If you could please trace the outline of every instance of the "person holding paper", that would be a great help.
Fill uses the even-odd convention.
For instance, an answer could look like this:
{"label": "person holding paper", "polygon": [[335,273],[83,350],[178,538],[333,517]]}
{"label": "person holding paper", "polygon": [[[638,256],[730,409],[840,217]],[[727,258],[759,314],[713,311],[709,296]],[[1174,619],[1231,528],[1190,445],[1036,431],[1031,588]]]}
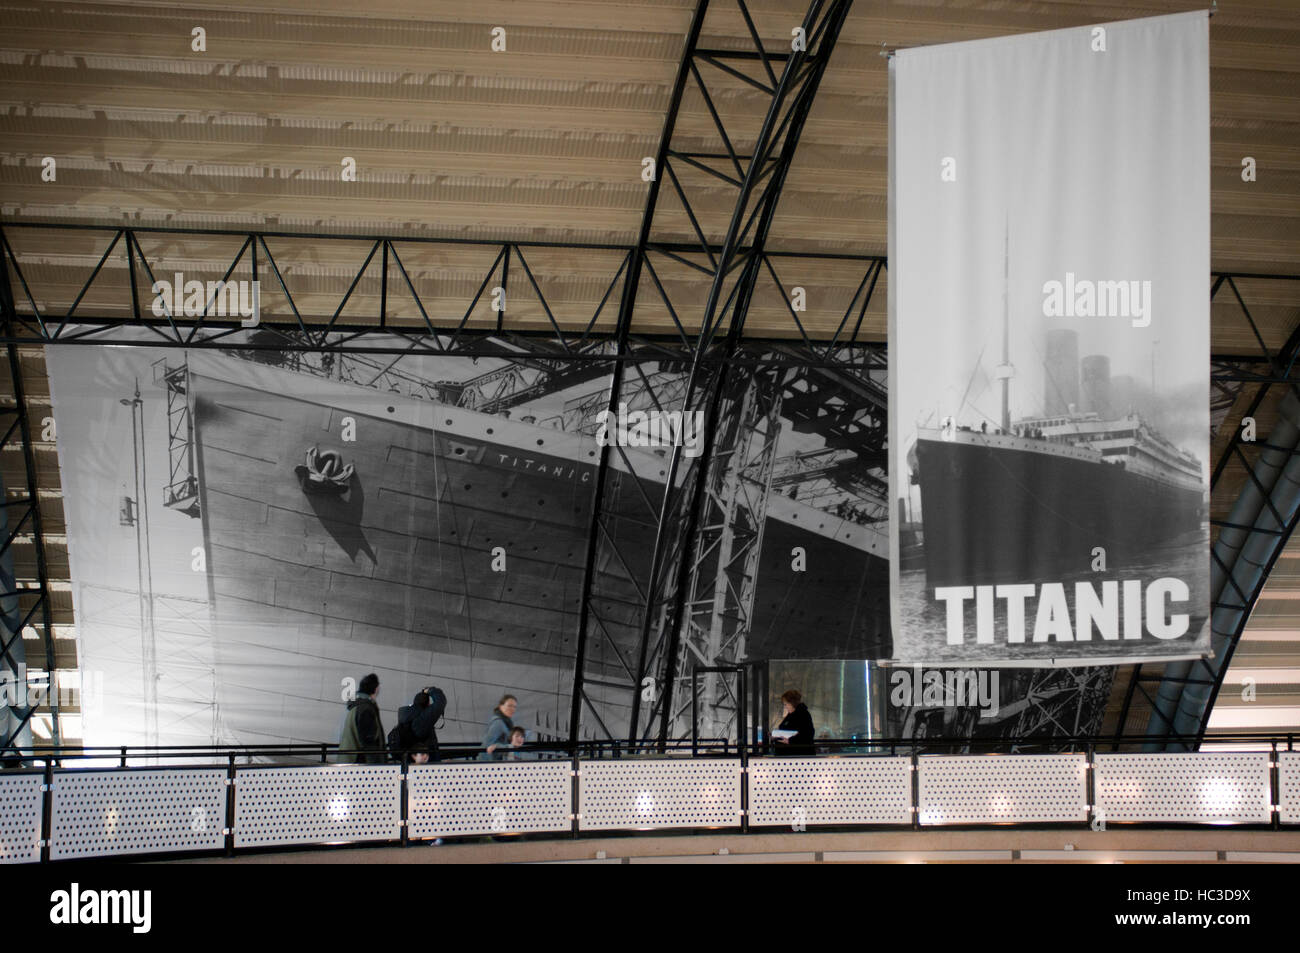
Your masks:
{"label": "person holding paper", "polygon": [[783,710],[784,716],[778,728],[773,733],[775,743],[774,754],[779,755],[800,756],[813,754],[814,727],[811,715],[798,690],[792,689],[782,693]]}

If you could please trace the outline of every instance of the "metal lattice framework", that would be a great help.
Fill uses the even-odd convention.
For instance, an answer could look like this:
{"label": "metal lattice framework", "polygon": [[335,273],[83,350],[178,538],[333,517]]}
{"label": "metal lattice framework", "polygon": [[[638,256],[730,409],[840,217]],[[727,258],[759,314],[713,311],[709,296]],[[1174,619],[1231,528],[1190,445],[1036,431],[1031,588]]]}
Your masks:
{"label": "metal lattice framework", "polygon": [[[3,486],[4,523],[0,551],[0,600],[4,619],[0,627],[0,671],[13,679],[13,687],[24,696],[32,673],[28,672],[22,641],[24,630],[31,626],[39,631],[44,648],[44,671],[48,680],[53,744],[59,744],[58,691],[54,683],[55,659],[49,578],[45,560],[44,536],[37,487],[37,475],[32,436],[17,347],[12,343],[7,346],[9,372],[13,389],[12,406],[0,406],[0,424],[4,429],[0,441],[0,451],[16,446],[21,455],[25,481],[20,487]],[[14,748],[27,733],[35,708],[29,697],[13,709],[0,734],[0,756]],[[31,533],[36,553],[36,585],[18,585],[14,569],[13,544],[22,533]],[[6,313],[13,313],[7,275],[0,270],[0,302]]]}
{"label": "metal lattice framework", "polygon": [[[660,145],[656,168],[687,212],[698,242],[691,258],[654,240],[660,188],[651,189],[624,294],[616,345],[621,355],[643,268],[655,284],[682,338],[693,353],[679,412],[704,416],[704,462],[711,459],[725,382],[724,362],[735,352],[758,275],[772,218],[801,132],[850,3],[812,1],[802,23],[808,47],[787,52],[767,50],[754,28],[743,0],[737,0],[754,44],[749,50],[709,50],[698,46],[707,3],[700,2],[691,26]],[[684,456],[678,445],[671,453],[650,563],[648,592],[643,592],[635,662],[622,661],[631,678],[632,702],[628,738],[644,737],[660,712],[659,738],[665,739],[673,728],[673,691],[679,672],[682,634],[687,627],[684,609],[694,547],[706,495],[703,461],[679,478]],[[763,91],[767,108],[759,132],[748,153],[738,153],[720,115],[711,104],[706,68],[719,69]],[[578,657],[571,733],[576,734],[585,687],[583,667],[587,654],[586,639],[609,633],[592,599],[599,545],[613,540],[603,527],[609,450],[605,448],[593,507],[589,549],[582,590]],[[710,278],[710,289],[699,320],[687,330],[655,272],[654,255],[662,255],[694,267]],[[727,151],[723,156],[674,149],[677,112],[688,82],[702,95]],[[705,231],[719,231],[713,223],[702,222],[679,170],[689,165],[736,190],[721,249],[712,249]],[[622,396],[622,374],[617,369],[610,395],[611,413]],[[643,688],[652,701],[648,719],[642,721]],[[724,605],[715,600],[714,612],[724,612]]]}
{"label": "metal lattice framework", "polygon": [[[716,518],[727,510],[723,480],[735,484],[736,472],[723,464],[737,452],[726,434],[753,433],[756,421],[770,419],[769,413],[736,415],[744,406],[778,408],[783,415],[834,436],[816,459],[785,458],[778,466],[762,454],[771,442],[758,441],[759,457],[773,472],[756,478],[778,488],[794,476],[816,475],[813,491],[832,496],[844,487],[883,489],[885,392],[878,378],[884,367],[884,345],[857,342],[857,330],[885,263],[880,257],[858,256],[865,272],[839,326],[848,342],[805,340],[820,361],[779,342],[739,341],[725,349],[717,342],[693,350],[687,341],[628,333],[635,296],[623,285],[619,336],[613,342],[590,326],[568,336],[557,327],[549,335],[464,327],[463,318],[453,325],[419,327],[341,324],[335,314],[297,315],[292,324],[267,321],[252,335],[235,322],[157,318],[145,314],[126,319],[64,313],[57,318],[37,306],[19,261],[5,241],[5,279],[16,276],[28,308],[8,297],[4,329],[12,373],[17,374],[17,347],[22,344],[96,343],[96,336],[127,333],[126,344],[287,352],[297,369],[470,406],[499,410],[547,388],[612,373],[611,408],[621,399],[662,407],[709,408],[712,394],[697,384],[689,403],[684,376],[644,370],[650,362],[689,366],[718,388],[717,410],[708,430],[715,436],[706,458],[715,462],[696,499],[701,514],[690,534],[681,533],[684,489],[678,488],[672,508],[657,509],[647,499],[645,516],[658,526],[663,554],[660,572],[642,592],[650,618],[644,667],[624,657],[628,680],[615,686],[639,702],[645,677],[667,686],[667,643],[674,638],[672,569],[695,588],[681,595],[684,640],[678,640],[670,690],[654,693],[648,711],[666,737],[677,732],[690,700],[680,698],[669,710],[665,702],[688,681],[687,665],[736,661],[743,634],[733,621],[745,614],[744,559],[723,558],[729,570],[717,571],[718,548],[744,535],[739,555],[752,554],[762,526],[742,526]],[[15,406],[0,411],[10,418],[5,441],[20,446],[29,477],[25,495],[8,500],[10,527],[4,551],[20,532],[31,532],[37,541],[40,578],[17,593],[25,600],[23,625],[33,624],[44,640],[47,670],[54,670],[53,635],[49,620],[50,594],[35,502],[35,461],[20,379],[15,375]],[[1215,275],[1214,294],[1231,291],[1260,344],[1261,354],[1215,354],[1211,382],[1217,389],[1243,383],[1260,385],[1244,414],[1255,414],[1271,389],[1294,388],[1294,365],[1300,357],[1300,331],[1278,353],[1268,350],[1240,291],[1239,282],[1271,275]],[[389,359],[418,350],[440,353],[507,356],[522,363],[509,373],[489,372],[452,389],[405,376]],[[187,468],[178,462],[188,453],[186,403],[180,399],[169,418],[176,506],[193,505],[186,491]],[[867,412],[843,415],[817,391],[818,378],[830,373],[858,382]],[[1223,664],[1195,662],[1196,673],[1176,680],[1218,691],[1240,628],[1216,651]],[[1236,429],[1214,467],[1216,485],[1230,458],[1245,464],[1272,446],[1266,441],[1244,441]],[[1125,725],[1137,694],[1152,702],[1147,685],[1171,678],[1136,667],[1126,690],[1120,723]],[[603,494],[598,485],[587,567],[601,549],[615,546],[604,528]],[[607,631],[586,589],[579,653],[585,652],[587,639],[604,639]],[[1295,519],[1281,520],[1283,529],[1257,529],[1217,519],[1216,524],[1272,536],[1274,561],[1295,527]],[[1242,626],[1267,574],[1253,592],[1227,592],[1218,605],[1241,610]],[[755,368],[770,382],[761,399],[751,388],[741,390],[754,399],[736,401],[735,378],[748,379]],[[585,699],[580,653],[571,736],[577,737]],[[766,251],[753,257],[768,272],[789,256]],[[21,626],[7,641],[6,665],[15,669]],[[599,481],[610,473],[609,456],[623,450],[604,446]],[[720,679],[706,710],[725,702],[726,684]],[[716,598],[709,613],[700,610],[705,583]],[[134,247],[138,239],[121,237],[127,230],[109,230],[118,245]],[[612,737],[623,734],[614,726],[600,725],[601,733]],[[482,285],[502,276],[499,270],[483,275]],[[355,274],[340,292],[344,297],[355,283]],[[705,580],[704,563],[713,565],[714,575]],[[726,731],[726,716],[710,730]],[[621,264],[611,286],[629,270]],[[650,721],[646,719],[637,735],[645,738]],[[680,487],[690,486],[696,474],[690,472]],[[685,562],[679,555],[684,544],[690,547]],[[792,322],[799,331],[798,314],[791,311]],[[350,239],[318,236],[317,241]],[[512,246],[500,245],[500,257]]]}
{"label": "metal lattice framework", "polygon": [[[1205,693],[1193,702],[1200,708],[1196,738],[1203,738],[1234,652],[1273,567],[1300,522],[1300,505],[1287,515],[1280,511],[1256,472],[1266,451],[1292,456],[1300,450],[1275,445],[1266,439],[1246,439],[1246,429],[1239,425],[1233,429],[1211,473],[1212,494],[1230,463],[1239,462],[1247,473],[1248,487],[1260,491],[1265,512],[1262,519],[1249,525],[1225,519],[1212,519],[1212,526],[1245,534],[1235,553],[1238,559],[1251,541],[1264,547],[1265,559],[1252,584],[1242,586],[1234,577],[1235,564],[1227,564],[1211,547],[1215,568],[1225,576],[1225,585],[1210,608],[1230,611],[1230,627],[1211,629],[1212,657],[1166,666],[1159,673],[1144,672],[1142,664],[1134,666],[1121,708],[1119,726],[1126,726],[1137,692],[1151,708],[1147,732],[1151,747],[1167,744],[1173,750],[1188,750],[1194,746],[1172,738],[1187,733],[1178,731],[1174,718],[1190,688]],[[1238,284],[1251,279],[1300,280],[1300,276],[1245,274],[1216,274],[1210,294],[1213,303],[1227,288],[1258,345],[1260,353],[1212,355],[1211,384],[1216,391],[1235,397],[1234,384],[1259,384],[1240,419],[1254,418],[1269,397],[1286,390],[1300,397],[1295,370],[1300,357],[1300,324],[1277,352],[1268,347]],[[1151,684],[1158,685],[1164,704],[1144,687]]]}
{"label": "metal lattice framework", "polygon": [[[9,238],[0,230],[0,254],[18,282],[3,339],[16,343],[109,344],[178,348],[215,345],[244,350],[346,351],[364,344],[368,353],[403,353],[408,349],[431,354],[519,355],[521,348],[483,342],[490,334],[503,335],[511,297],[510,262],[515,259],[551,323],[541,334],[510,334],[547,341],[558,358],[592,357],[604,343],[592,335],[625,268],[628,249],[614,245],[508,242],[280,232],[166,228],[110,228],[59,223],[12,222],[5,229],[32,229],[105,234],[112,236],[69,307],[61,313],[38,303]],[[209,293],[199,315],[177,314],[164,298],[159,314],[145,304],[142,277],[151,284],[171,276],[154,269],[160,255],[149,256],[142,246],[141,237],[240,239],[220,281],[231,282],[246,274],[260,286],[270,278],[272,293],[262,296],[261,309],[279,317],[262,317],[255,326],[279,332],[274,339],[246,338],[249,325],[224,313],[218,295]],[[623,257],[590,321],[574,329],[563,329],[557,322],[528,263],[527,250],[540,248],[614,253]],[[413,246],[469,246],[494,252],[462,317],[433,319],[400,253]],[[281,266],[271,246],[306,241],[345,246],[362,243],[369,247],[341,289],[328,289],[337,302],[333,308],[299,306],[303,292],[290,287],[294,280]],[[81,306],[92,286],[112,264],[124,264],[130,289],[122,317],[88,313]],[[372,273],[380,288],[377,315],[346,314],[360,283]],[[389,314],[400,290],[419,313],[415,320]],[[491,301],[491,322],[474,317],[481,304]],[[120,248],[120,263],[112,254]]]}
{"label": "metal lattice framework", "polygon": [[[751,629],[759,562],[780,424],[782,371],[734,375],[719,421],[717,448],[706,476],[702,518],[694,546],[689,583],[692,591],[686,605],[683,657],[677,668],[677,683],[672,692],[679,710],[669,715],[669,725],[681,724],[694,695],[686,693],[691,667],[711,668],[733,664],[746,659],[745,641]],[[697,727],[705,737],[731,737],[743,701],[731,692],[728,679],[712,673],[704,678],[704,697],[698,700],[704,714]]]}

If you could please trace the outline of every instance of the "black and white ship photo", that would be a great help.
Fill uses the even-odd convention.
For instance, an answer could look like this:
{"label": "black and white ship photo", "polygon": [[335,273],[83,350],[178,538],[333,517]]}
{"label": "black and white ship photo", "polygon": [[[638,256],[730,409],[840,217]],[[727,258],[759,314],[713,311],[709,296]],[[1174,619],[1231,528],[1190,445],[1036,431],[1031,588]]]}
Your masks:
{"label": "black and white ship photo", "polygon": [[[67,501],[79,522],[72,568],[83,653],[101,666],[142,666],[147,672],[144,705],[124,699],[97,728],[107,735],[174,744],[208,737],[215,743],[282,743],[332,739],[345,691],[366,671],[379,674],[384,709],[394,711],[424,685],[439,685],[448,695],[445,738],[471,741],[504,691],[517,694],[528,730],[543,738],[566,731],[576,615],[598,448],[591,419],[609,395],[609,365],[594,360],[560,370],[535,361],[374,353],[302,353],[281,333],[256,331],[260,349],[198,352],[143,348],[69,350],[50,359]],[[143,632],[137,645],[119,637],[123,613],[138,598]],[[627,455],[648,472],[658,461],[648,449],[632,448]],[[589,663],[598,672],[608,663],[597,646]]]}
{"label": "black and white ship photo", "polygon": [[[1013,58],[991,44],[960,44],[894,57],[892,93],[897,125],[893,156],[891,246],[891,475],[895,650],[899,661],[1031,665],[1200,656],[1206,651],[1208,606],[1209,393],[1204,371],[1209,349],[1207,181],[1203,89],[1176,90],[1178,71],[1147,55],[1150,38],[1170,25],[1140,22],[1113,26],[1104,59],[1086,30],[1057,30],[1035,38],[1033,55]],[[979,124],[960,121],[975,97],[1000,103]],[[1062,82],[1044,80],[1040,56],[1048,57]],[[1040,117],[1071,117],[1046,136]],[[1169,109],[1194,121],[1170,123]]]}
{"label": "black and white ship photo", "polygon": [[[969,643],[998,646],[1011,659],[1042,659],[1068,654],[1071,646],[1109,659],[1141,642],[1144,654],[1163,654],[1154,637],[1178,645],[1205,624],[1208,601],[1208,425],[1203,381],[1179,369],[1188,365],[1161,353],[1162,343],[1148,334],[1146,350],[1108,351],[1109,340],[1085,319],[1014,321],[1008,296],[1000,341],[997,335],[946,388],[917,399],[913,424],[905,438],[898,501],[900,633],[939,633],[943,640],[922,650],[936,658],[956,658]],[[962,641],[950,638],[959,624]]]}
{"label": "black and white ship photo", "polygon": [[[485,714],[507,692],[518,695],[522,723],[537,740],[565,737],[569,722],[591,514],[602,448],[609,448],[602,523],[597,533],[588,638],[582,661],[589,722],[612,733],[629,732],[633,683],[659,509],[669,482],[673,447],[682,448],[676,488],[706,467],[703,522],[710,541],[687,554],[688,609],[679,673],[702,651],[731,664],[785,657],[878,658],[889,654],[884,355],[804,367],[799,349],[756,350],[725,374],[723,419],[707,457],[702,411],[680,412],[689,369],[682,361],[645,360],[624,376],[612,413],[610,362],[549,362],[521,348],[517,356],[466,357],[400,353],[305,353],[284,333],[247,332],[252,349],[69,348],[49,354],[65,496],[74,522],[72,572],[83,658],[110,675],[94,741],[132,737],[144,743],[314,743],[336,736],[342,695],[361,673],[376,671],[390,715],[425,684],[439,685],[449,697],[443,739],[476,741]],[[670,620],[652,613],[646,676],[660,679]],[[686,701],[673,730],[689,729],[689,696]],[[660,568],[669,577],[678,573],[680,553]]]}

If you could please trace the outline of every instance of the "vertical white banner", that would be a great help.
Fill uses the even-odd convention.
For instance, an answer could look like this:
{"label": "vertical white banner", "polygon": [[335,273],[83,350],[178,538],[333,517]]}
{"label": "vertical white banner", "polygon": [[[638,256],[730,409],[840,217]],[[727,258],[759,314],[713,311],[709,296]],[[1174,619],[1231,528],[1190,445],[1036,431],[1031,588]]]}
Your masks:
{"label": "vertical white banner", "polygon": [[902,51],[891,59],[889,269],[891,552],[891,598],[896,659],[914,663],[1042,666],[1193,657],[1208,651],[1209,274],[1210,255],[1208,15],[1200,12]]}

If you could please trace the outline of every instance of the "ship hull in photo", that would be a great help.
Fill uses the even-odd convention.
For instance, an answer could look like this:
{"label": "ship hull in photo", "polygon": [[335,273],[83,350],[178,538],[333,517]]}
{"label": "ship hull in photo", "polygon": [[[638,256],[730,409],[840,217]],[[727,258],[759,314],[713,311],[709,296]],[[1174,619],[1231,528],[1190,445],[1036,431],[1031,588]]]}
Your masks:
{"label": "ship hull in photo", "polygon": [[1197,488],[1175,485],[1101,459],[1097,453],[1079,448],[1043,445],[1041,441],[1009,435],[959,432],[946,439],[921,433],[915,447],[921,500],[924,562],[927,586],[1047,579],[1096,570],[1099,557],[1112,572],[1143,561],[1151,549],[1199,532],[1204,522],[1203,493]]}
{"label": "ship hull in photo", "polygon": [[[567,736],[590,518],[600,449],[589,436],[240,360],[194,355],[189,370],[210,598],[226,671],[247,672],[238,684],[226,683],[227,722],[242,737],[281,717],[292,722],[279,737],[318,738],[337,715],[338,687],[321,669],[359,675],[375,668],[394,694],[412,691],[430,679],[449,692],[447,740],[472,739],[501,693],[516,693],[522,710],[541,713],[556,734]],[[887,542],[884,534],[772,493],[768,506],[747,657],[792,651],[829,657],[877,657],[890,652],[887,598]],[[592,621],[583,663],[585,700],[600,722],[615,732],[627,729],[647,584],[669,461],[661,451],[626,447],[612,454],[591,589]],[[805,550],[811,572],[791,573],[790,551]]]}

